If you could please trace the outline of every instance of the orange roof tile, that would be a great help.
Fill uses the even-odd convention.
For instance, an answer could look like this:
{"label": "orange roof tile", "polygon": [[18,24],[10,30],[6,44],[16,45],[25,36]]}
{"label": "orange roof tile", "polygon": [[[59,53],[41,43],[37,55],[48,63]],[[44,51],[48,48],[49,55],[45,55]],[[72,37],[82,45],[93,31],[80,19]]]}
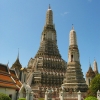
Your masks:
{"label": "orange roof tile", "polygon": [[0,80],[6,81],[9,82],[14,82],[11,78],[10,76],[7,76],[0,74]]}
{"label": "orange roof tile", "polygon": [[16,84],[17,86],[16,81],[15,82],[13,78],[12,78],[10,73],[9,72],[8,66],[6,65],[0,64],[0,87],[4,87],[11,88],[20,89],[16,86]]}
{"label": "orange roof tile", "polygon": [[16,84],[20,87],[23,85],[18,81],[20,80],[16,80]]}
{"label": "orange roof tile", "polygon": [[17,78],[16,74],[14,70],[10,70],[11,75],[13,78]]}
{"label": "orange roof tile", "polygon": [[18,79],[14,70],[10,70],[11,75],[14,79],[15,80],[17,85],[20,87],[22,86],[22,85],[19,79]]}
{"label": "orange roof tile", "polygon": [[14,84],[6,83],[3,82],[2,84],[0,81],[0,87],[12,88],[17,89],[19,88]]}

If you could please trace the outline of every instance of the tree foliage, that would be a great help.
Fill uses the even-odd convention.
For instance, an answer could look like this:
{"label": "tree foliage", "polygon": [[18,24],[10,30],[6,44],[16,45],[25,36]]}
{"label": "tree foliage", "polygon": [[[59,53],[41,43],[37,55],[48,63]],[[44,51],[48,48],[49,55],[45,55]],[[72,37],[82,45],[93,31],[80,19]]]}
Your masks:
{"label": "tree foliage", "polygon": [[100,90],[100,74],[97,74],[92,80],[90,84],[90,86],[88,92],[88,96],[96,96],[97,95],[97,91]]}
{"label": "tree foliage", "polygon": [[26,100],[26,98],[20,98],[17,100]]}
{"label": "tree foliage", "polygon": [[11,98],[5,94],[1,93],[0,94],[0,100],[11,100]]}
{"label": "tree foliage", "polygon": [[90,96],[86,98],[84,99],[86,100],[98,100],[96,97]]}

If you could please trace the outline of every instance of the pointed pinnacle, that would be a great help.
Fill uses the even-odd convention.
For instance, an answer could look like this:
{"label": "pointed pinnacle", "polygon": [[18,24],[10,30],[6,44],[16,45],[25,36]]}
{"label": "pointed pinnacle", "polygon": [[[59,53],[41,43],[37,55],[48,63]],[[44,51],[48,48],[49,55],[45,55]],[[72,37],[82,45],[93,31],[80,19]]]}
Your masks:
{"label": "pointed pinnacle", "polygon": [[72,23],[72,30],[74,30],[74,25]]}
{"label": "pointed pinnacle", "polygon": [[51,9],[50,4],[49,5],[49,9]]}
{"label": "pointed pinnacle", "polygon": [[7,65],[7,67],[9,63],[9,59]]}
{"label": "pointed pinnacle", "polygon": [[18,50],[18,54],[17,59],[19,59],[19,47]]}

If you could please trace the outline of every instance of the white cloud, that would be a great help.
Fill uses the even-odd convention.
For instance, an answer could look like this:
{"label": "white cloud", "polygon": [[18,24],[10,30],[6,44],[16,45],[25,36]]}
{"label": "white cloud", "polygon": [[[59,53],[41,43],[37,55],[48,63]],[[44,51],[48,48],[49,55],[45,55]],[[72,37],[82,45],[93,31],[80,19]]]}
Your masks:
{"label": "white cloud", "polygon": [[68,14],[70,12],[65,12],[60,14],[62,15],[60,16],[64,16]]}

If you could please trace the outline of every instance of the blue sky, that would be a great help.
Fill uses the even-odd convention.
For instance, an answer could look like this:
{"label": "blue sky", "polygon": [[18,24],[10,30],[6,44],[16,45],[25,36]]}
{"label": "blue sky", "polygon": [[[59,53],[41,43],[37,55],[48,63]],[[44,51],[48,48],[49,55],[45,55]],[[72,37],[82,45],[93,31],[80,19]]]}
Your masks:
{"label": "blue sky", "polygon": [[57,33],[57,42],[60,53],[61,54],[63,59],[67,61],[68,59],[68,55],[69,37],[69,33],[73,24],[74,24],[74,28],[77,34],[77,38],[80,55],[80,57],[81,67],[84,74],[85,75],[89,67],[89,60],[90,58],[90,62],[93,66],[94,56],[98,64],[99,70],[100,71],[100,20],[100,0],[0,0],[0,63],[7,64],[9,60],[9,68],[13,64],[17,57],[18,53],[18,47],[19,49],[19,53],[20,61],[23,67],[27,66],[28,62],[31,57],[34,58],[34,57],[38,50],[40,45],[40,39],[43,28],[45,24],[46,12],[48,8],[49,3],[50,4],[53,11],[53,15],[55,26]]}

